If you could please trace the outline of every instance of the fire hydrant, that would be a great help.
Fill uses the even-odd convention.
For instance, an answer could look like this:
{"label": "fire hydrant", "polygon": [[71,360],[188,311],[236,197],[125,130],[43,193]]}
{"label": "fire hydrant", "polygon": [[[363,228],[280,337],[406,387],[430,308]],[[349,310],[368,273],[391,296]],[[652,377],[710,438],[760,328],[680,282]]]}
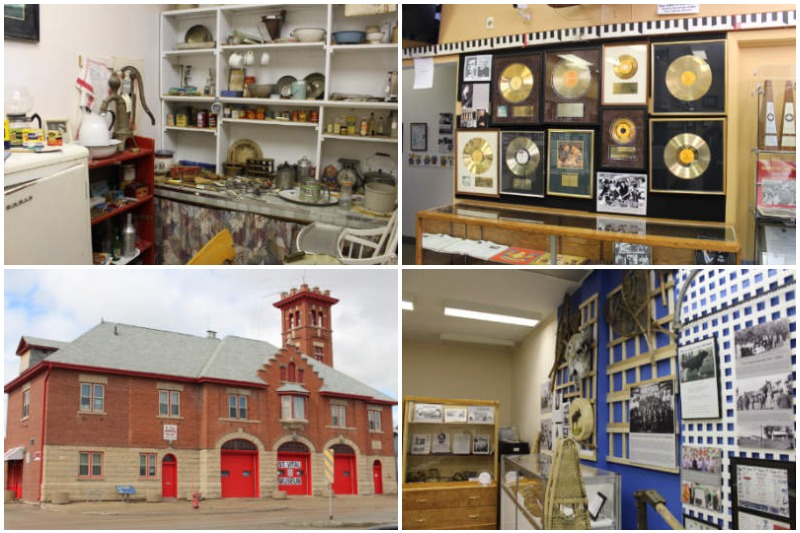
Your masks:
{"label": "fire hydrant", "polygon": [[195,491],[193,494],[192,505],[192,506],[195,510],[199,509],[199,496],[200,498],[199,492]]}

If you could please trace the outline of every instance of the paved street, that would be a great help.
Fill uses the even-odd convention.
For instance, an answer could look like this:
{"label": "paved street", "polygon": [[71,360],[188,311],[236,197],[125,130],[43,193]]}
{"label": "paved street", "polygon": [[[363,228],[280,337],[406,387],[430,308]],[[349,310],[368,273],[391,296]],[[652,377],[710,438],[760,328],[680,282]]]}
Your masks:
{"label": "paved street", "polygon": [[17,503],[4,504],[4,529],[72,529],[81,530],[104,529],[227,529],[364,529],[387,525],[396,526],[398,519],[398,498],[393,495],[378,496],[340,496],[333,499],[334,519],[328,519],[328,499],[319,497],[290,498],[286,500],[254,499],[240,500],[211,500],[201,502],[199,510],[192,509],[190,502],[185,501],[152,503],[138,502],[128,503],[114,502],[30,505]]}

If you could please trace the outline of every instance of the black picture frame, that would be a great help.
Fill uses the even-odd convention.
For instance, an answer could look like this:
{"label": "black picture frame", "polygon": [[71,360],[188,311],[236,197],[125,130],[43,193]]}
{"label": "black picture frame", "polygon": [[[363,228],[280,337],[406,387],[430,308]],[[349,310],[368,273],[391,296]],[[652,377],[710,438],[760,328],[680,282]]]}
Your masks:
{"label": "black picture frame", "polygon": [[[683,420],[708,419],[715,419],[721,417],[720,384],[720,378],[718,358],[718,345],[716,335],[708,337],[678,347],[677,354],[679,369],[681,416]],[[709,387],[713,387],[713,395],[709,394]],[[702,406],[698,405],[700,397],[703,399]]]}
{"label": "black picture frame", "polygon": [[[795,496],[796,484],[795,463],[788,461],[778,461],[732,456],[730,460],[730,479],[732,510],[733,529],[739,529],[739,520],[738,516],[740,511],[749,514],[790,524],[790,529],[796,529],[796,501]],[[762,505],[755,502],[742,501],[740,497],[739,472],[745,475],[744,468],[755,472],[755,469],[763,469],[772,470],[776,473],[785,472],[786,476],[786,487],[778,487],[778,492],[782,494],[785,490],[787,500],[786,505],[788,517],[779,512],[773,512],[775,508],[764,510]],[[784,502],[776,501],[766,496],[770,501],[775,503],[780,507]],[[769,485],[774,485],[775,479]]]}
{"label": "black picture frame", "polygon": [[40,37],[39,16],[39,4],[4,4],[4,40],[18,40],[34,42],[39,42]]}
{"label": "black picture frame", "polygon": [[[726,40],[708,40],[661,43],[655,43],[651,46],[652,60],[652,80],[651,84],[652,98],[652,114],[724,114],[726,110]],[[702,87],[704,78],[709,80],[707,88]],[[697,98],[692,98],[692,92],[700,93]]]}
{"label": "black picture frame", "polygon": [[[655,118],[650,120],[650,192],[715,195],[726,195],[726,168],[725,164],[726,118],[680,119]],[[679,173],[695,171],[691,168],[696,162],[702,170],[702,160],[707,149],[708,164],[699,175],[692,177],[681,177]]]}
{"label": "black picture frame", "polygon": [[427,151],[427,123],[410,123],[410,150],[413,152],[423,152]]}
{"label": "black picture frame", "polygon": [[[685,529],[704,530],[720,530],[721,528],[716,524],[696,518],[684,513],[683,518],[684,525]],[[693,523],[697,525],[694,527],[690,527]]]}
{"label": "black picture frame", "polygon": [[[500,190],[501,194],[545,198],[545,173],[547,153],[545,143],[546,131],[520,131],[502,130],[500,136],[500,149],[501,171]],[[534,169],[523,174],[516,173],[512,168],[515,164],[520,165],[525,162],[528,155],[515,153],[512,146],[519,139],[528,139],[538,151],[539,160]]]}

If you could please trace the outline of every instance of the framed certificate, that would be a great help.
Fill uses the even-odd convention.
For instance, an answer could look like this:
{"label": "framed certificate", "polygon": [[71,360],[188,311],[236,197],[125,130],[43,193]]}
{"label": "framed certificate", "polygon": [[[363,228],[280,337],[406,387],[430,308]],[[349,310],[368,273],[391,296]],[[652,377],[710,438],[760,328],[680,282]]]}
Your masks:
{"label": "framed certificate", "polygon": [[647,102],[647,81],[649,69],[648,58],[648,43],[635,43],[633,44],[624,44],[604,45],[602,68],[603,72],[602,99],[603,105],[638,105],[645,106]]}
{"label": "framed certificate", "polygon": [[457,194],[469,194],[489,196],[498,196],[498,164],[499,154],[498,150],[499,136],[498,130],[484,130],[466,131],[458,130],[456,133],[457,157],[455,190]]}
{"label": "framed certificate", "polygon": [[551,195],[592,199],[593,190],[594,130],[562,130],[550,129],[548,133],[548,164],[547,193]]}
{"label": "framed certificate", "polygon": [[796,527],[795,478],[795,463],[787,461],[773,461],[732,456],[730,460],[730,476],[732,503],[733,529],[742,529],[740,513],[746,513],[748,523],[756,521],[755,516],[770,522],[777,521],[790,524],[790,530]]}

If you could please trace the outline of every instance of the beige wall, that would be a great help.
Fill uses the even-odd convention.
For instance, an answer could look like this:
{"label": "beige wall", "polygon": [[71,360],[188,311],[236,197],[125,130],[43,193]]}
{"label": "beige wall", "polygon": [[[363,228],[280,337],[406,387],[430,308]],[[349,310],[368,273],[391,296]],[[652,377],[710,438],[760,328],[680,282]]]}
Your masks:
{"label": "beige wall", "polygon": [[512,425],[513,415],[512,388],[512,356],[510,352],[464,344],[430,343],[425,342],[403,341],[402,388],[404,396],[419,396],[458,399],[500,400],[500,427]]}
{"label": "beige wall", "polygon": [[541,384],[547,379],[554,360],[557,321],[555,314],[538,326],[513,353],[512,376],[512,425],[517,427],[521,440],[529,442],[533,448],[534,439],[541,427],[540,404],[539,393]]}
{"label": "beige wall", "polygon": [[[443,4],[442,9],[439,43],[445,43],[529,32],[613,23],[687,17],[656,17],[656,4],[584,4],[569,8],[553,9],[545,5],[529,4],[533,22],[525,23],[510,4]],[[699,16],[710,16],[792,10],[796,8],[794,4],[727,4],[721,5],[701,4]],[[494,30],[486,30],[486,17],[494,17]]]}

